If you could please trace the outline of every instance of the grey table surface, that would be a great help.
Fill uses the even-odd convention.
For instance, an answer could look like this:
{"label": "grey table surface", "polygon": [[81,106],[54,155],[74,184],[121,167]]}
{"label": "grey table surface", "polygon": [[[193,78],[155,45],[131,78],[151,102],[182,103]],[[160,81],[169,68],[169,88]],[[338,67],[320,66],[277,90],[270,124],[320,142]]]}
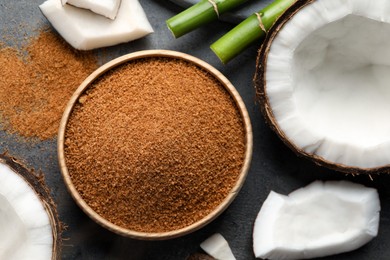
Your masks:
{"label": "grey table surface", "polygon": [[[252,247],[252,229],[255,218],[263,202],[271,190],[286,194],[317,179],[326,180],[346,179],[379,189],[382,207],[379,234],[374,240],[361,248],[352,252],[329,257],[323,259],[390,259],[390,192],[388,188],[390,184],[390,177],[386,175],[374,176],[373,181],[367,176],[348,176],[317,166],[306,160],[298,157],[282,143],[266,124],[255,101],[255,93],[252,80],[255,69],[255,59],[260,42],[256,44],[226,66],[222,65],[216,57],[209,49],[209,45],[233,26],[229,23],[217,22],[178,39],[173,39],[164,22],[182,9],[169,1],[145,0],[141,2],[154,29],[155,33],[143,39],[105,49],[106,59],[99,62],[103,63],[121,55],[140,50],[153,49],[167,49],[179,51],[195,56],[209,63],[226,75],[240,93],[249,111],[254,133],[254,150],[251,168],[244,186],[235,200],[225,212],[206,227],[183,237],[165,241],[141,241],[122,237],[106,230],[89,219],[77,206],[68,193],[61,177],[56,154],[56,139],[39,142],[20,141],[18,137],[4,132],[0,132],[0,152],[6,151],[37,171],[42,171],[57,203],[60,217],[67,227],[63,235],[64,239],[62,259],[183,259],[195,252],[201,252],[199,244],[215,232],[219,232],[228,240],[237,259],[254,259]],[[16,1],[0,0],[0,38],[4,42],[3,36],[11,32],[21,41],[28,35],[33,35],[37,29],[49,25],[37,7],[44,0],[20,0]]]}

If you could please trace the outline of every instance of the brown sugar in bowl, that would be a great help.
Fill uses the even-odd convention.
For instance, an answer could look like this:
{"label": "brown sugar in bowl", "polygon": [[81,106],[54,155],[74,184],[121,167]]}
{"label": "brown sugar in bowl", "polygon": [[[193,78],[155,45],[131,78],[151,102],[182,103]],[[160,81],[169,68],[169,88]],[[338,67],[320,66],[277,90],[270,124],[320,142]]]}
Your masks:
{"label": "brown sugar in bowl", "polygon": [[205,62],[187,54],[164,50],[150,50],[137,52],[120,57],[104,65],[91,74],[79,87],[71,98],[63,114],[58,137],[58,153],[61,172],[66,186],[74,200],[87,215],[103,227],[123,236],[146,240],[162,240],[186,235],[206,225],[222,213],[234,199],[241,188],[248,172],[252,155],[252,128],[247,110],[239,94],[231,83],[217,70]]}

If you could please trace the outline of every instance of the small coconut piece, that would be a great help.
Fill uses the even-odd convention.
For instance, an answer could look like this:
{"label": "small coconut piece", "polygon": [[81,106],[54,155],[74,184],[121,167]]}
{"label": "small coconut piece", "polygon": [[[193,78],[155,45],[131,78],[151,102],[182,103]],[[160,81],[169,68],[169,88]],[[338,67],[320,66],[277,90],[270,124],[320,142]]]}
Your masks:
{"label": "small coconut piece", "polygon": [[48,0],[39,6],[42,12],[53,26],[68,43],[75,48],[81,50],[89,50],[102,47],[110,46],[138,39],[154,32],[138,0],[122,0],[118,13],[115,20],[111,20],[87,10],[69,5],[62,5],[60,1],[56,0]]}
{"label": "small coconut piece", "polygon": [[218,260],[233,260],[237,259],[234,256],[228,243],[222,235],[218,233],[216,233],[201,243],[200,246],[206,253]]}
{"label": "small coconut piece", "polygon": [[378,193],[375,189],[366,187],[362,185],[344,181],[331,181],[325,182],[317,181],[305,187],[292,192],[287,196],[281,195],[272,191],[265,201],[255,221],[253,236],[254,253],[257,258],[274,259],[304,259],[327,256],[357,249],[371,240],[378,233],[380,205]]}
{"label": "small coconut piece", "polygon": [[384,0],[369,1],[365,0],[297,0],[277,21],[268,33],[259,53],[255,81],[257,95],[260,100],[262,110],[271,127],[290,148],[298,154],[312,160],[316,163],[336,170],[354,174],[390,172],[390,101],[390,89],[388,85],[390,78],[390,49],[388,44],[390,40],[390,1]]}
{"label": "small coconut piece", "polygon": [[87,9],[97,14],[104,16],[113,20],[114,20],[118,12],[120,6],[121,0],[62,0],[62,4],[68,4],[81,8]]}

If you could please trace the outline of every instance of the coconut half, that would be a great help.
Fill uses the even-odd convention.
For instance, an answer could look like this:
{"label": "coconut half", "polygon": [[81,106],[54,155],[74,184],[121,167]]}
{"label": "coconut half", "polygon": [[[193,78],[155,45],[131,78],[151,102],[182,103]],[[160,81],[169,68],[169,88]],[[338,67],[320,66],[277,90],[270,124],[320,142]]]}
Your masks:
{"label": "coconut half", "polygon": [[259,52],[255,77],[256,92],[261,104],[263,113],[271,126],[288,146],[297,153],[327,167],[349,173],[369,173],[390,172],[390,84],[390,2],[385,0],[368,1],[364,0],[297,0],[278,20],[270,30]]}
{"label": "coconut half", "polygon": [[5,260],[11,260],[16,259],[20,260],[35,259],[47,260],[54,259],[60,259],[61,239],[61,226],[55,206],[51,198],[48,190],[41,179],[29,171],[14,159],[4,155],[0,155],[0,255],[0,259]]}

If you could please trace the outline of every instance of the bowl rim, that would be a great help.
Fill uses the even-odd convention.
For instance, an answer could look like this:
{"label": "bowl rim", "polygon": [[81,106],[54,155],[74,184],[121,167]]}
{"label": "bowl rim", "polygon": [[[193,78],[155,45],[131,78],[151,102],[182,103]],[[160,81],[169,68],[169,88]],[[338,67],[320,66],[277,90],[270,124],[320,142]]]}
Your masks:
{"label": "bowl rim", "polygon": [[[61,174],[67,189],[71,196],[84,213],[101,226],[117,234],[127,237],[143,240],[164,240],[179,237],[193,232],[205,226],[219,216],[232,202],[243,185],[249,170],[253,151],[253,135],[251,123],[249,115],[245,105],[239,93],[228,79],[220,72],[212,66],[204,61],[191,55],[176,51],[158,50],[148,50],[135,52],[121,56],[108,62],[97,69],[85,79],[72,95],[63,113],[58,132],[57,147],[58,158]],[[223,201],[206,216],[200,220],[186,227],[171,231],[151,233],[147,232],[143,232],[127,229],[110,222],[95,212],[83,199],[73,184],[66,165],[64,148],[65,146],[65,135],[67,123],[75,105],[80,97],[90,86],[93,82],[105,73],[127,62],[145,58],[154,58],[160,57],[184,60],[195,65],[209,73],[222,84],[234,101],[236,106],[240,113],[245,130],[245,155],[240,174],[235,184]]]}

